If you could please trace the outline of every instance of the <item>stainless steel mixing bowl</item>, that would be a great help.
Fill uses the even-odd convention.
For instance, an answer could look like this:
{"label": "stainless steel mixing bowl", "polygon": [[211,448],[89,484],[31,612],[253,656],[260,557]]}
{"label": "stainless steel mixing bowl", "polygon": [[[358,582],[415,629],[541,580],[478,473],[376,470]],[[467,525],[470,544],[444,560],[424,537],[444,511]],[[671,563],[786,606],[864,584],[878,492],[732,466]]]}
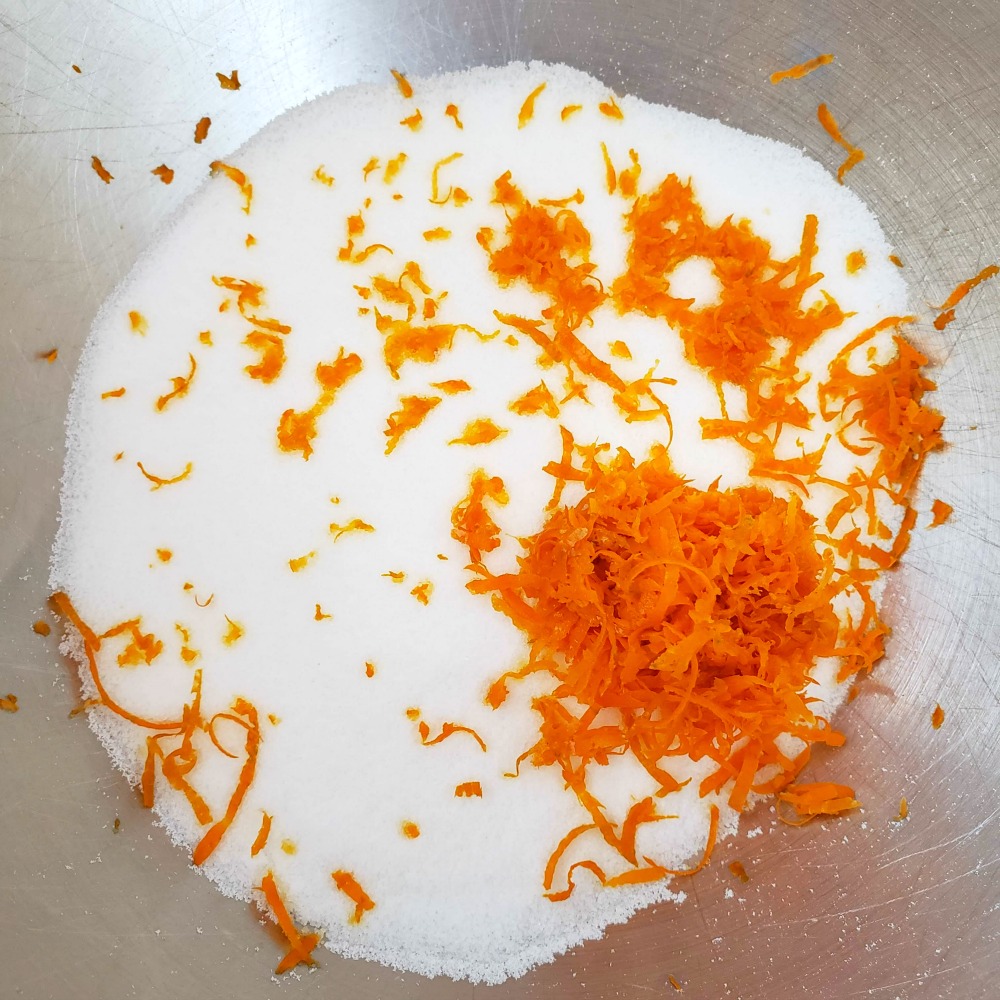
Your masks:
{"label": "stainless steel mixing bowl", "polygon": [[[170,212],[205,178],[208,161],[235,148],[277,113],[340,84],[385,78],[390,66],[416,73],[527,58],[569,62],[602,78],[611,86],[801,146],[832,169],[843,157],[816,122],[817,103],[825,100],[868,157],[847,181],[876,212],[905,262],[916,306],[942,302],[952,286],[1000,255],[1000,4],[995,0],[619,0],[1,0],[0,13],[0,278],[5,334],[0,340],[0,691],[19,695],[21,712],[0,715],[0,996],[45,999],[329,996],[367,998],[665,997],[670,975],[696,998],[993,998],[1000,992],[1000,801],[1000,616],[998,612],[1000,423],[1000,279],[976,291],[943,334],[923,325],[918,340],[939,364],[937,404],[947,413],[949,448],[929,461],[919,497],[924,508],[937,496],[956,507],[951,524],[916,532],[904,566],[894,573],[886,606],[895,629],[888,657],[843,718],[849,746],[815,764],[814,774],[853,783],[865,808],[851,817],[799,829],[775,828],[766,810],[748,820],[766,833],[721,846],[712,869],[691,881],[685,906],[659,906],[520,980],[490,989],[414,976],[321,954],[322,968],[294,983],[271,980],[278,949],[243,905],[222,898],[155,829],[80,718],[67,720],[76,692],[54,641],[33,635],[30,623],[45,615],[47,558],[56,520],[66,398],[77,356],[96,310]],[[836,64],[802,80],[771,87],[767,74],[825,51],[836,53]],[[238,93],[221,90],[213,73],[236,68],[244,85]],[[207,142],[193,145],[192,125],[206,113],[214,122]],[[116,179],[106,187],[90,169],[90,155],[98,154]],[[741,885],[725,869],[729,860],[742,859],[752,879]],[[170,188],[149,174],[162,161],[177,170]],[[948,714],[939,732],[929,722],[937,701]],[[901,795],[909,799],[910,820],[894,824]],[[51,366],[35,356],[54,347],[60,354]]]}

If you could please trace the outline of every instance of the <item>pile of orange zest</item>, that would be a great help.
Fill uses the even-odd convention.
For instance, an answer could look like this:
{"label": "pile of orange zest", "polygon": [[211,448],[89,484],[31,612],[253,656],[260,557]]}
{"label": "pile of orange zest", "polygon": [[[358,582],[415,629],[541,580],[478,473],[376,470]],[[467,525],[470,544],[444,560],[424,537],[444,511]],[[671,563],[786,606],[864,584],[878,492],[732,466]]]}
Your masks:
{"label": "pile of orange zest", "polygon": [[128,312],[128,317],[130,325],[132,331],[144,336],[148,329],[148,324],[146,318],[140,313],[134,310]]}
{"label": "pile of orange zest", "polygon": [[464,125],[459,118],[459,109],[455,104],[451,103],[446,106],[444,113],[446,116],[452,118],[455,124],[458,129],[464,129]]}
{"label": "pile of orange zest", "polygon": [[328,363],[320,362],[315,368],[315,377],[322,390],[315,403],[306,411],[285,410],[279,421],[276,434],[278,447],[285,452],[301,452],[303,459],[307,461],[313,450],[312,443],[318,433],[317,420],[333,403],[339,391],[362,370],[362,359],[356,354],[346,354],[341,347],[335,359]]}
{"label": "pile of orange zest", "polygon": [[429,603],[430,597],[433,590],[433,584],[429,581],[424,581],[411,589],[410,594],[420,603],[426,607]]}
{"label": "pile of orange zest", "polygon": [[895,822],[903,822],[908,818],[909,812],[907,797],[902,797],[900,801],[899,811]]}
{"label": "pile of orange zest", "polygon": [[750,877],[746,871],[745,867],[741,861],[733,861],[728,866],[731,873],[743,883],[747,883],[750,881]]}
{"label": "pile of orange zest", "polygon": [[330,619],[334,616],[323,611],[320,604],[315,603],[314,620],[318,621]]}
{"label": "pile of orange zest", "polygon": [[315,170],[313,174],[313,179],[322,184],[329,187],[333,186],[335,182],[335,178],[327,173],[326,173],[324,164],[320,164]]}
{"label": "pile of orange zest", "polygon": [[250,853],[251,857],[255,857],[265,847],[269,837],[272,821],[272,817],[265,812],[262,812],[262,819],[260,828],[250,849]]}
{"label": "pile of orange zest", "polygon": [[546,83],[544,81],[531,92],[524,101],[518,113],[518,129],[524,128],[527,123],[531,120],[534,114],[534,107],[536,99],[546,87]]}
{"label": "pile of orange zest", "polygon": [[405,75],[395,69],[391,69],[390,71],[395,80],[399,90],[404,99],[410,99],[413,95],[413,89]]}
{"label": "pile of orange zest", "polygon": [[157,556],[160,561],[165,563],[170,561],[173,554],[171,550],[163,548],[157,548],[156,551]]}
{"label": "pile of orange zest", "polygon": [[119,398],[125,395],[126,391],[125,387],[120,387],[116,389],[103,392],[100,399]]}
{"label": "pile of orange zest", "polygon": [[294,573],[300,572],[316,554],[315,549],[302,556],[290,559],[288,563],[290,570]]}
{"label": "pile of orange zest", "polygon": [[238,70],[232,70],[229,76],[217,71],[216,76],[222,89],[233,91],[239,90],[241,85],[238,76]]}
{"label": "pile of orange zest", "polygon": [[447,194],[441,196],[439,189],[439,171],[445,166],[455,161],[464,155],[460,152],[455,152],[436,162],[432,169],[431,180],[431,194],[429,200],[430,204],[444,205],[452,196],[454,191],[454,187],[449,187]]}
{"label": "pile of orange zest", "polygon": [[935,499],[932,504],[932,520],[929,527],[935,527],[945,523],[950,518],[954,508],[949,504],[939,499]]}
{"label": "pile of orange zest", "polygon": [[37,620],[32,626],[32,631],[41,636],[48,636],[51,632],[51,628],[48,623],[42,620]]}
{"label": "pile of orange zest", "polygon": [[162,183],[169,185],[173,180],[175,171],[164,164],[162,164],[151,170],[152,174],[160,179]]}
{"label": "pile of orange zest", "polygon": [[625,117],[614,97],[612,96],[606,101],[598,104],[598,109],[601,114],[613,119],[621,120]]}
{"label": "pile of orange zest", "polygon": [[958,284],[942,305],[938,309],[940,314],[936,317],[933,324],[936,330],[941,331],[955,318],[955,307],[971,290],[984,281],[1000,273],[1000,266],[992,264],[985,267],[974,277]]}
{"label": "pile of orange zest", "polygon": [[571,115],[582,110],[582,105],[577,104],[573,105],[564,106],[561,110],[560,115],[561,121],[566,121]]}
{"label": "pile of orange zest", "polygon": [[411,131],[417,131],[421,126],[423,117],[420,110],[416,109],[413,114],[401,120],[398,124],[405,125],[411,129]]}
{"label": "pile of orange zest", "polygon": [[352,873],[342,870],[332,872],[331,876],[338,889],[355,904],[355,909],[348,922],[359,925],[365,913],[375,908],[375,904],[358,882]]}
{"label": "pile of orange zest", "polygon": [[160,477],[150,473],[146,470],[141,461],[137,461],[136,465],[145,478],[154,484],[150,491],[155,491],[165,486],[175,484],[188,478],[193,470],[193,464],[189,461],[182,472],[176,476],[169,478]]}
{"label": "pile of orange zest", "polygon": [[112,174],[105,168],[99,157],[94,154],[91,158],[91,164],[92,168],[98,176],[104,183],[109,184],[114,178]]}
{"label": "pile of orange zest", "polygon": [[434,382],[430,383],[431,387],[443,392],[448,395],[454,395],[471,391],[471,386],[465,380],[459,379],[452,379],[439,382]]}
{"label": "pile of orange zest", "polygon": [[250,348],[259,352],[260,357],[256,364],[245,366],[245,370],[250,377],[269,384],[278,378],[283,368],[286,358],[284,343],[281,337],[277,334],[254,329],[244,339],[243,343]]}
{"label": "pile of orange zest", "polygon": [[365,666],[365,671],[366,677],[370,678],[374,677],[375,673],[375,666],[371,661],[366,661]]}
{"label": "pile of orange zest", "polygon": [[452,234],[451,230],[441,227],[438,227],[424,231],[422,235],[425,241],[430,242],[438,240],[444,240],[450,238]]}
{"label": "pile of orange zest", "polygon": [[227,164],[220,160],[210,162],[210,170],[213,175],[221,173],[238,186],[244,199],[243,212],[249,215],[251,206],[253,189],[242,170]]}
{"label": "pile of orange zest", "polygon": [[771,85],[777,84],[787,79],[799,79],[819,68],[833,62],[835,58],[833,54],[825,53],[812,59],[783,70],[774,72],[770,76]]}
{"label": "pile of orange zest", "polygon": [[[211,810],[187,778],[197,764],[198,752],[193,743],[193,734],[198,728],[210,733],[211,723],[206,723],[201,714],[202,671],[194,670],[191,701],[183,707],[180,720],[151,720],[130,712],[111,697],[103,683],[97,661],[97,654],[106,639],[126,631],[137,630],[136,622],[124,622],[99,635],[83,621],[66,593],[58,592],[51,597],[54,608],[79,634],[90,678],[99,696],[89,704],[96,703],[137,727],[155,731],[147,740],[147,754],[140,785],[144,804],[152,807],[156,760],[160,761],[163,776],[173,788],[185,795],[200,824],[205,825],[212,822]],[[239,697],[225,716],[246,729],[246,759],[223,817],[212,826],[195,847],[192,860],[199,865],[210,856],[231,824],[253,779],[260,738],[256,708]],[[180,747],[165,753],[162,740],[180,737]]]}
{"label": "pile of orange zest", "polygon": [[489,418],[479,418],[468,423],[459,437],[448,441],[449,445],[460,445],[475,446],[489,444],[507,434],[507,430],[499,427]]}
{"label": "pile of orange zest", "polygon": [[837,815],[859,807],[860,803],[855,799],[853,790],[848,786],[827,782],[817,782],[808,784],[790,785],[784,790],[778,793],[778,801],[787,803],[793,807],[798,818],[794,820],[788,820],[779,813],[779,818],[788,825],[801,826],[819,816]]}
{"label": "pile of orange zest", "polygon": [[54,348],[46,352],[41,352],[37,355],[39,360],[43,360],[50,364],[54,363],[58,356],[58,349]]}
{"label": "pile of orange zest", "polygon": [[343,535],[354,532],[366,532],[370,533],[375,531],[375,527],[358,518],[355,518],[344,524],[332,523],[329,524],[329,532],[333,537],[334,541],[338,541]]}
{"label": "pile of orange zest", "polygon": [[389,184],[395,179],[407,159],[407,154],[401,151],[397,156],[391,159],[387,162],[383,176],[384,183]]}
{"label": "pile of orange zest", "polygon": [[430,734],[430,726],[422,720],[417,727],[423,746],[431,746],[439,744],[456,733],[465,733],[472,737],[479,745],[483,752],[487,752],[487,746],[481,737],[474,729],[458,724],[447,722],[442,725],[441,732],[432,739],[428,738]]}
{"label": "pile of orange zest", "polygon": [[380,575],[384,577],[391,579],[393,582],[398,584],[404,582],[406,575],[404,571],[389,571]]}
{"label": "pile of orange zest", "polygon": [[5,696],[0,697],[0,711],[3,711],[11,713],[16,713],[19,709],[17,696],[12,693],[9,693]]}
{"label": "pile of orange zest", "polygon": [[275,968],[275,974],[280,975],[302,964],[309,966],[316,966],[316,961],[312,956],[312,952],[319,943],[321,937],[316,933],[301,934],[294,924],[278,892],[273,873],[269,871],[263,878],[260,888],[263,893],[278,926],[289,944],[289,951]]}
{"label": "pile of orange zest", "polygon": [[169,392],[159,397],[156,402],[155,407],[157,411],[162,411],[174,399],[185,396],[188,392],[197,368],[197,363],[193,355],[189,353],[189,373],[185,376],[171,377],[172,388]]}
{"label": "pile of orange zest", "polygon": [[515,414],[526,416],[541,412],[550,418],[555,419],[559,414],[559,407],[551,392],[543,381],[509,404],[508,409]]}
{"label": "pile of orange zest", "polygon": [[388,440],[385,450],[386,455],[391,454],[395,449],[404,435],[419,426],[430,412],[442,402],[442,396],[414,396],[400,397],[400,408],[389,415],[387,419],[387,425],[384,434]]}
{"label": "pile of orange zest", "polygon": [[944,722],[945,718],[945,713],[941,706],[937,704],[932,712],[931,719],[932,726],[935,730],[940,729]]}
{"label": "pile of orange zest", "polygon": [[455,789],[454,797],[478,797],[482,798],[483,793],[480,781],[470,781],[458,784]]}
{"label": "pile of orange zest", "polygon": [[849,274],[854,274],[866,266],[866,256],[862,250],[858,250],[848,253],[846,260],[846,269]]}
{"label": "pile of orange zest", "polygon": [[410,839],[415,839],[420,836],[420,830],[418,825],[411,821],[404,821],[401,825],[401,830],[404,836]]}
{"label": "pile of orange zest", "polygon": [[227,629],[222,639],[223,643],[230,646],[234,644],[245,634],[245,630],[239,623],[234,621],[227,616],[224,616],[228,624]]}
{"label": "pile of orange zest", "polygon": [[194,143],[201,144],[207,138],[208,132],[212,122],[210,117],[204,115],[196,124],[194,132]]}
{"label": "pile of orange zest", "polygon": [[865,159],[864,151],[848,142],[843,136],[836,121],[825,103],[818,105],[817,114],[819,122],[832,139],[849,154],[837,171],[838,182],[842,184],[844,175]]}
{"label": "pile of orange zest", "polygon": [[471,476],[469,492],[454,508],[451,515],[452,537],[468,548],[473,561],[479,563],[482,553],[494,551],[500,544],[500,530],[486,508],[487,501],[503,506],[508,503],[509,497],[502,479],[497,476],[490,477],[481,469],[476,469]]}

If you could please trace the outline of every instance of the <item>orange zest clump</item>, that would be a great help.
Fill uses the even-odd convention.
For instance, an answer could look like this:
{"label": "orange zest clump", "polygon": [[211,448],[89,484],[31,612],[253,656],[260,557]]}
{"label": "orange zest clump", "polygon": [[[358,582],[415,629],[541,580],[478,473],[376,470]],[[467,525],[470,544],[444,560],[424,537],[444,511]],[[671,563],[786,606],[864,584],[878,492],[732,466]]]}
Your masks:
{"label": "orange zest clump", "polygon": [[496,476],[491,477],[479,468],[472,473],[468,495],[456,505],[451,514],[452,537],[468,548],[473,562],[479,562],[483,552],[491,552],[500,546],[500,529],[486,509],[486,500],[501,506],[508,504],[509,498],[502,479]]}
{"label": "orange zest clump", "polygon": [[194,131],[194,143],[201,144],[207,137],[212,121],[210,117],[204,115],[196,124]]}
{"label": "orange zest clump", "polygon": [[346,354],[341,347],[333,362],[316,364],[315,377],[321,388],[320,396],[310,408],[304,411],[285,410],[280,418],[276,434],[279,449],[288,452],[300,451],[306,461],[313,452],[312,442],[318,433],[317,420],[333,403],[339,391],[362,370],[362,359],[356,354]]}
{"label": "orange zest clump", "polygon": [[128,635],[129,641],[117,658],[118,667],[136,666],[141,663],[148,665],[159,656],[163,649],[163,643],[152,633],[141,633],[141,617],[119,623],[97,637],[101,641],[121,635]]}
{"label": "orange zest clump", "polygon": [[98,176],[105,184],[109,184],[114,178],[112,174],[105,168],[99,157],[94,154],[91,158],[91,164],[92,168]]}
{"label": "orange zest clump", "polygon": [[153,483],[151,491],[158,490],[164,486],[178,483],[188,478],[193,470],[193,464],[189,461],[182,472],[176,476],[169,478],[160,477],[150,473],[146,470],[141,461],[137,461],[136,465],[145,478]]}
{"label": "orange zest clump", "polygon": [[468,423],[459,437],[448,442],[452,445],[456,444],[472,446],[489,444],[509,433],[504,429],[499,427],[489,418],[479,418]]}
{"label": "orange zest clump", "polygon": [[455,789],[454,797],[478,797],[482,798],[483,794],[480,781],[470,781],[458,784]]}
{"label": "orange zest clump", "polygon": [[172,389],[167,393],[158,398],[155,405],[156,411],[163,411],[172,400],[185,396],[188,392],[197,368],[197,363],[193,355],[189,353],[189,373],[185,376],[171,377]]}
{"label": "orange zest clump", "polygon": [[946,522],[950,517],[954,509],[951,505],[939,499],[935,499],[932,504],[932,520],[929,527],[936,527]]}
{"label": "orange zest clump", "polygon": [[624,116],[613,95],[605,101],[598,104],[598,111],[607,117],[618,120],[622,120]]}
{"label": "orange zest clump", "polygon": [[432,746],[440,743],[457,733],[465,733],[472,737],[479,745],[483,752],[487,752],[487,746],[481,737],[475,730],[465,726],[448,722],[444,723],[440,732],[434,739],[429,739],[430,729],[426,722],[421,721],[418,726],[421,743],[425,746]]}
{"label": "orange zest clump", "polygon": [[799,79],[819,68],[833,62],[835,58],[833,54],[825,53],[814,58],[784,70],[774,72],[770,76],[771,85],[775,85],[787,79]]}
{"label": "orange zest clump", "polygon": [[445,116],[452,118],[455,124],[458,129],[464,129],[464,126],[459,117],[459,108],[454,104],[449,102],[444,112]]}
{"label": "orange zest clump", "polygon": [[858,250],[848,253],[846,260],[846,269],[849,274],[854,274],[866,266],[866,256],[862,250]]}
{"label": "orange zest clump", "polygon": [[931,716],[931,721],[933,729],[940,729],[944,722],[945,718],[945,713],[941,706],[937,704],[934,709]]}
{"label": "orange zest clump", "polygon": [[217,71],[216,76],[219,82],[220,86],[223,90],[235,91],[240,89],[241,85],[239,79],[237,70],[232,70],[229,76]]}
{"label": "orange zest clump", "polygon": [[819,122],[832,139],[848,153],[847,158],[837,170],[837,181],[842,184],[844,175],[865,159],[865,154],[863,150],[851,144],[844,138],[836,121],[825,103],[818,105],[817,114]]}
{"label": "orange zest clump", "polygon": [[958,284],[943,304],[939,308],[939,315],[935,318],[933,326],[941,332],[955,317],[955,307],[971,290],[984,281],[1000,273],[1000,266],[992,264],[985,267],[974,277]]}
{"label": "orange zest clump", "polygon": [[125,395],[126,391],[125,387],[120,387],[116,389],[103,392],[100,399],[119,398]]}
{"label": "orange zest clump", "polygon": [[250,213],[253,189],[244,172],[237,168],[227,164],[220,160],[210,162],[210,170],[213,175],[221,173],[231,180],[239,188],[244,200],[243,210],[246,215]]}
{"label": "orange zest clump", "polygon": [[425,606],[429,605],[430,597],[433,591],[433,583],[429,581],[423,581],[411,589],[410,594],[420,603]]}
{"label": "orange zest clump", "polygon": [[360,924],[365,912],[375,909],[375,904],[358,882],[352,873],[342,870],[332,872],[331,876],[338,889],[355,904],[354,912],[348,921],[353,924]]}
{"label": "orange zest clump", "polygon": [[789,785],[785,790],[778,793],[778,801],[790,804],[796,812],[798,819],[790,821],[779,815],[783,822],[795,826],[802,825],[819,816],[836,815],[859,807],[860,803],[855,799],[853,790],[848,786],[826,782],[818,782],[809,784]]}
{"label": "orange zest clump", "polygon": [[890,254],[888,259],[898,268],[903,268],[904,264],[898,255],[894,254]]}
{"label": "orange zest clump", "polygon": [[442,402],[442,397],[436,396],[405,396],[400,398],[400,408],[389,415],[387,419],[387,427],[383,433],[388,440],[385,450],[386,455],[391,454],[405,434],[419,426],[429,413]]}
{"label": "orange zest clump", "polygon": [[333,537],[334,541],[338,541],[343,535],[355,532],[365,532],[370,533],[375,531],[375,527],[360,519],[356,518],[344,524],[332,523],[329,526],[329,531]]}
{"label": "orange zest clump", "polygon": [[309,966],[316,966],[316,961],[312,956],[312,952],[320,942],[320,935],[312,933],[302,935],[295,926],[278,892],[273,873],[269,871],[263,878],[260,888],[263,893],[278,926],[288,941],[289,951],[275,968],[275,974],[280,975],[302,964]]}
{"label": "orange zest clump", "polygon": [[413,88],[404,74],[392,68],[390,71],[396,82],[398,88],[404,99],[410,99],[413,95]]}
{"label": "orange zest clump", "polygon": [[176,172],[163,163],[150,171],[152,174],[160,179],[162,183],[169,185],[172,181]]}
{"label": "orange zest clump", "polygon": [[269,837],[272,823],[272,818],[267,812],[262,812],[262,819],[260,828],[250,849],[250,856],[255,858],[266,845]]}
{"label": "orange zest clump", "polygon": [[544,82],[532,90],[523,103],[518,113],[518,129],[524,128],[534,115],[534,107],[536,99],[546,87],[546,83]]}
{"label": "orange zest clump", "polygon": [[12,693],[9,693],[5,696],[0,696],[0,711],[4,711],[10,713],[16,713],[19,709],[18,700],[17,696]]}

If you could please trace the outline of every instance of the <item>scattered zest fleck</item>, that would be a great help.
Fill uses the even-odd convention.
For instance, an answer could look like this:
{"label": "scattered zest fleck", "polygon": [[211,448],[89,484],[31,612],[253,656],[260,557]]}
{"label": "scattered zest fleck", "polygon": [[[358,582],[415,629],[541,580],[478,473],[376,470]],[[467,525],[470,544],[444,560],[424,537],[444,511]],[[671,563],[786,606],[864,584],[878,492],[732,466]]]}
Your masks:
{"label": "scattered zest fleck", "polygon": [[6,696],[0,696],[0,711],[4,711],[10,713],[16,713],[19,709],[17,696],[9,692]]}
{"label": "scattered zest fleck", "polygon": [[931,719],[932,727],[936,730],[941,728],[945,720],[945,713],[940,704],[937,704],[932,712]]}
{"label": "scattered zest fleck", "polygon": [[959,283],[939,309],[939,314],[935,319],[933,324],[936,330],[941,331],[955,318],[955,308],[960,301],[965,298],[971,290],[984,281],[1000,273],[1000,268],[995,263],[985,267],[973,278]]}
{"label": "scattered zest fleck", "polygon": [[164,563],[169,562],[172,558],[173,554],[171,550],[164,548],[157,548],[156,553],[159,560]]}
{"label": "scattered zest fleck", "polygon": [[624,117],[623,112],[612,95],[608,100],[599,104],[598,109],[601,113],[607,117],[621,121]]}
{"label": "scattered zest fleck", "polygon": [[383,432],[387,439],[385,454],[389,455],[393,452],[404,435],[419,426],[430,412],[443,401],[439,396],[405,396],[400,398],[400,408],[388,415],[386,428]]}
{"label": "scattered zest fleck", "polygon": [[770,77],[771,84],[775,85],[787,79],[799,79],[819,68],[833,62],[835,58],[833,54],[825,53],[812,59],[783,70],[773,72]]}
{"label": "scattered zest fleck", "polygon": [[263,811],[261,825],[254,841],[250,849],[250,853],[251,857],[256,857],[265,846],[269,837],[272,821],[272,817]]}
{"label": "scattered zest fleck", "polygon": [[568,105],[563,107],[560,113],[561,120],[565,121],[572,115],[582,110],[582,105],[576,104]]}
{"label": "scattered zest fleck", "polygon": [[210,170],[213,175],[222,173],[239,187],[240,191],[244,198],[243,210],[246,215],[250,213],[253,189],[242,170],[227,164],[220,160],[215,160],[210,163]]}
{"label": "scattered zest fleck", "polygon": [[447,105],[444,114],[448,117],[452,118],[455,124],[458,129],[464,129],[464,125],[459,118],[459,108],[454,104],[452,103]]}
{"label": "scattered zest fleck", "polygon": [[145,335],[148,329],[148,325],[147,321],[143,315],[136,311],[130,311],[128,315],[130,326],[132,331],[141,335]]}
{"label": "scattered zest fleck", "polygon": [[413,94],[413,88],[404,74],[392,68],[390,71],[396,82],[401,95],[406,99],[412,98]]}
{"label": "scattered zest fleck", "polygon": [[842,184],[844,175],[865,159],[864,151],[848,142],[843,136],[836,121],[825,103],[821,103],[817,110],[817,116],[820,123],[834,141],[847,151],[848,157],[837,170],[837,181]]}
{"label": "scattered zest fleck", "polygon": [[374,664],[370,661],[366,661],[365,666],[365,671],[366,677],[371,678],[375,677],[376,669]]}
{"label": "scattered zest fleck", "polygon": [[899,810],[898,814],[895,820],[897,822],[903,822],[908,818],[909,812],[908,802],[906,797],[902,797],[900,801]]}
{"label": "scattered zest fleck", "polygon": [[483,793],[481,785],[479,781],[469,781],[457,785],[454,793],[455,797],[478,797],[482,798]]}
{"label": "scattered zest fleck", "polygon": [[48,623],[42,620],[37,620],[32,626],[32,631],[41,636],[48,636],[51,632],[51,628]]}
{"label": "scattered zest fleck", "polygon": [[366,911],[374,910],[375,904],[350,872],[340,870],[333,872],[331,876],[338,889],[348,897],[356,906],[348,922],[359,925]]}
{"label": "scattered zest fleck", "polygon": [[846,269],[849,274],[854,274],[866,266],[866,256],[862,250],[855,250],[848,254],[846,260]]}
{"label": "scattered zest fleck", "polygon": [[315,605],[314,620],[319,621],[331,619],[333,616],[323,611],[320,604],[316,603]]}
{"label": "scattered zest fleck", "polygon": [[746,883],[750,881],[750,877],[747,873],[743,863],[737,860],[730,863],[728,867],[731,873],[742,882]]}
{"label": "scattered zest fleck", "polygon": [[674,990],[678,992],[682,992],[683,988],[679,981],[672,975],[668,975],[668,981],[670,985]]}
{"label": "scattered zest fleck", "polygon": [[798,826],[803,825],[818,816],[835,815],[860,807],[860,803],[854,797],[853,790],[847,786],[826,782],[819,782],[810,784],[790,785],[778,794],[778,801],[790,804],[799,818],[789,821],[779,814],[779,818],[789,825]]}
{"label": "scattered zest fleck", "polygon": [[522,104],[518,114],[518,128],[521,129],[530,121],[534,114],[534,107],[536,98],[542,93],[546,86],[544,81],[530,93]]}
{"label": "scattered zest fleck", "polygon": [[487,746],[481,737],[474,729],[458,724],[447,722],[442,725],[441,731],[434,739],[429,739],[430,729],[426,722],[421,721],[417,727],[423,746],[435,746],[457,733],[464,733],[472,737],[479,745],[483,752],[487,752]]}
{"label": "scattered zest fleck", "polygon": [[450,238],[452,234],[450,230],[441,227],[437,227],[423,232],[423,237],[425,241],[430,242],[438,240],[445,240]]}
{"label": "scattered zest fleck", "polygon": [[489,418],[481,418],[468,423],[459,437],[448,442],[451,445],[462,445],[473,446],[489,444],[507,434],[506,430],[499,427]]}
{"label": "scattered zest fleck", "polygon": [[172,400],[185,396],[188,392],[197,368],[197,363],[193,355],[189,353],[189,373],[185,376],[179,376],[171,378],[172,386],[171,391],[159,397],[155,405],[156,411],[163,411]]}
{"label": "scattered zest fleck", "polygon": [[175,171],[164,164],[162,164],[151,170],[151,173],[159,178],[163,184],[168,185],[173,181]]}
{"label": "scattered zest fleck", "polygon": [[413,114],[399,121],[399,124],[404,125],[411,129],[411,131],[416,131],[420,129],[423,117],[420,110],[416,109]]}
{"label": "scattered zest fleck", "polygon": [[328,529],[336,542],[345,534],[355,532],[375,532],[375,527],[360,519],[355,518],[345,524],[331,523]]}
{"label": "scattered zest fleck", "polygon": [[295,926],[278,892],[273,875],[270,871],[264,876],[260,887],[272,911],[276,922],[288,941],[289,951],[276,967],[275,974],[280,975],[302,964],[313,966],[316,962],[311,953],[319,943],[319,935],[313,933],[302,935]]}
{"label": "scattered zest fleck", "polygon": [[199,145],[206,139],[212,122],[210,117],[204,115],[196,124],[194,131],[194,142]]}
{"label": "scattered zest fleck", "polygon": [[234,69],[228,77],[220,72],[216,72],[216,76],[222,89],[232,91],[240,90],[241,85],[238,76],[238,71]]}
{"label": "scattered zest fleck", "polygon": [[91,158],[91,163],[92,169],[96,172],[98,176],[105,184],[109,184],[114,178],[112,174],[105,168],[99,157],[94,154]]}
{"label": "scattered zest fleck", "polygon": [[335,182],[335,178],[326,172],[324,164],[320,164],[315,170],[313,174],[313,179],[322,184],[328,187],[332,187]]}
{"label": "scattered zest fleck", "polygon": [[945,523],[950,517],[953,512],[953,507],[949,504],[939,499],[935,499],[932,504],[932,520],[929,527],[933,528]]}
{"label": "scattered zest fleck", "polygon": [[420,836],[420,830],[418,825],[411,821],[404,821],[401,825],[401,829],[404,836],[409,839],[415,839]]}
{"label": "scattered zest fleck", "polygon": [[223,643],[230,646],[236,643],[245,633],[244,628],[238,623],[234,621],[227,616],[224,616],[228,624],[228,628],[222,638]]}
{"label": "scattered zest fleck", "polygon": [[179,475],[169,478],[160,477],[150,473],[146,470],[141,461],[137,461],[136,465],[146,479],[153,483],[151,491],[157,490],[165,486],[175,484],[188,478],[193,469],[193,464],[188,462],[183,470]]}
{"label": "scattered zest fleck", "polygon": [[46,352],[41,352],[37,355],[38,359],[46,362],[50,364],[54,363],[58,357],[58,348],[53,348]]}
{"label": "scattered zest fleck", "polygon": [[290,570],[294,573],[300,572],[316,554],[315,549],[302,556],[290,559],[288,563]]}
{"label": "scattered zest fleck", "polygon": [[430,597],[433,590],[433,584],[429,581],[424,581],[410,590],[411,595],[415,597],[418,602],[425,606],[429,604]]}

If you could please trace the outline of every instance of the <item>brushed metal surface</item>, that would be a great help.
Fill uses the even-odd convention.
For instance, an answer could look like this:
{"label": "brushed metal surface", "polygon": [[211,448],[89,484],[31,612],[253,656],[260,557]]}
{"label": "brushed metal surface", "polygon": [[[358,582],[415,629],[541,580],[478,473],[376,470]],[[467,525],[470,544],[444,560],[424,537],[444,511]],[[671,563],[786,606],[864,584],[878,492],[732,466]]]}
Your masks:
{"label": "brushed metal surface", "polygon": [[[816,104],[825,100],[868,157],[848,181],[876,212],[905,262],[916,304],[940,302],[954,284],[1000,255],[1000,5],[996,1],[704,0],[239,0],[0,0],[0,536],[0,691],[19,695],[22,711],[0,717],[0,996],[45,999],[326,996],[358,998],[635,998],[672,996],[669,975],[693,998],[984,998],[998,996],[1000,937],[1000,496],[1000,281],[976,291],[943,335],[925,326],[918,340],[935,359],[950,448],[928,462],[920,500],[940,497],[955,506],[953,522],[932,532],[920,529],[890,588],[887,610],[895,629],[888,657],[843,719],[850,745],[818,763],[814,773],[854,783],[865,810],[835,823],[771,832],[767,812],[748,820],[766,833],[723,845],[682,908],[660,906],[516,982],[489,989],[414,976],[322,953],[322,968],[294,983],[270,979],[278,948],[242,905],[225,899],[186,865],[116,774],[82,719],[67,720],[76,692],[55,645],[29,629],[45,612],[48,551],[55,527],[66,399],[76,358],[97,308],[167,216],[204,180],[209,160],[231,151],[277,113],[340,84],[384,78],[390,65],[414,74],[528,57],[569,62],[618,88],[802,146],[833,169],[842,157],[815,121]],[[823,51],[835,52],[836,64],[799,82],[770,87],[766,74]],[[213,73],[237,68],[244,86],[238,93],[221,91]],[[193,145],[192,127],[206,113],[214,122],[207,142]],[[89,168],[95,153],[116,177],[108,187]],[[163,161],[177,171],[168,188],[148,172]],[[936,701],[948,710],[945,726],[934,733],[928,719]],[[737,884],[724,865],[743,860],[752,882]],[[911,805],[907,823],[892,823],[903,794]],[[60,354],[52,366],[35,357],[53,346]]]}

